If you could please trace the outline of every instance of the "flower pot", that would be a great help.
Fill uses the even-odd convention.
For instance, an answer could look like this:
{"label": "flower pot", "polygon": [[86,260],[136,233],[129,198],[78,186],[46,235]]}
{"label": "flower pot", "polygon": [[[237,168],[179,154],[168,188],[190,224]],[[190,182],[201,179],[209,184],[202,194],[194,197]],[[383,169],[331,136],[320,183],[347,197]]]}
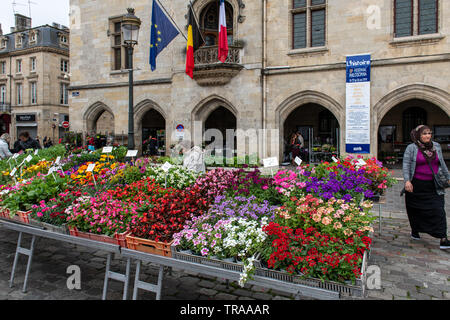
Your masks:
{"label": "flower pot", "polygon": [[10,219],[27,224],[31,223],[30,222],[30,218],[31,210],[27,211],[19,211],[21,210],[17,211],[13,217],[11,218],[9,214],[9,217]]}
{"label": "flower pot", "polygon": [[151,240],[140,238],[135,237],[131,235],[127,235],[126,238],[127,247],[130,249],[148,253],[158,255],[169,257],[172,257],[171,247],[173,240],[169,243],[159,242]]}
{"label": "flower pot", "polygon": [[8,209],[4,207],[0,207],[0,218],[9,219],[10,219],[9,214],[9,209]]}
{"label": "flower pot", "polygon": [[66,224],[62,224],[61,226],[54,225],[36,220],[32,218],[30,218],[30,225],[31,225],[43,228],[45,230],[63,234],[69,234],[69,231]]}
{"label": "flower pot", "polygon": [[96,241],[114,244],[127,248],[126,236],[128,235],[128,232],[122,233],[115,233],[113,237],[85,232],[79,231],[76,227],[68,226],[69,232],[70,235],[79,237]]}

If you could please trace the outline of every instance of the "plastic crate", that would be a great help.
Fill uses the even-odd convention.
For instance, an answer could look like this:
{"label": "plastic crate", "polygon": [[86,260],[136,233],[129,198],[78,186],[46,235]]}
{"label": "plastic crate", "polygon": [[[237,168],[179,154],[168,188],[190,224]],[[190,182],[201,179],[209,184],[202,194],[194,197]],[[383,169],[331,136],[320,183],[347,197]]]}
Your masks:
{"label": "plastic crate", "polygon": [[128,232],[117,234],[119,233],[115,233],[113,238],[112,237],[105,235],[101,235],[85,232],[79,231],[76,227],[68,226],[69,234],[73,236],[79,237],[96,241],[114,244],[119,245],[125,248],[127,248],[126,236],[127,236]]}
{"label": "plastic crate", "polygon": [[2,207],[0,207],[0,218],[9,219],[10,219],[9,214],[9,209]]}
{"label": "plastic crate", "polygon": [[361,277],[355,280],[355,284],[346,284],[329,281],[323,281],[320,279],[302,277],[301,275],[290,274],[285,272],[273,270],[265,268],[256,268],[255,275],[295,284],[299,284],[331,291],[338,292],[343,296],[360,297],[365,297],[365,292],[366,272],[369,252],[365,251],[361,267]]}
{"label": "plastic crate", "polygon": [[172,257],[171,246],[173,242],[172,240],[170,243],[159,242],[151,240],[140,238],[135,237],[131,235],[127,235],[126,240],[128,249],[144,252],[152,254],[159,255],[167,257]]}
{"label": "plastic crate", "polygon": [[[172,257],[175,259],[194,263],[211,266],[227,270],[239,272],[243,272],[243,263],[230,262],[222,260],[209,258],[201,256],[194,255],[189,253],[181,252],[174,246],[172,246]],[[261,263],[258,259],[259,255],[258,254],[254,263],[256,267],[261,267]]]}

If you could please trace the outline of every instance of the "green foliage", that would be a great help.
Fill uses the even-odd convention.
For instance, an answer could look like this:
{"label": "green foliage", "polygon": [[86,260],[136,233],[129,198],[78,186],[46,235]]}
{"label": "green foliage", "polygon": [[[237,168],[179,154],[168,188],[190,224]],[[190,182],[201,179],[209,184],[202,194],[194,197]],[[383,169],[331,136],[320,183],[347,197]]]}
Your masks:
{"label": "green foliage", "polygon": [[139,168],[135,166],[127,166],[124,170],[123,172],[124,176],[124,180],[126,184],[130,184],[137,181],[141,180],[145,175],[145,170],[142,174]]}

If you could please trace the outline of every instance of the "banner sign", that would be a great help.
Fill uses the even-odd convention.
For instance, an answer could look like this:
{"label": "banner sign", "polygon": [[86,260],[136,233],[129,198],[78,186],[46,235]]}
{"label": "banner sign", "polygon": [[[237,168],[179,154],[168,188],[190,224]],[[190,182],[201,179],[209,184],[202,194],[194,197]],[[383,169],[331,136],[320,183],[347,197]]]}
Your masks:
{"label": "banner sign", "polygon": [[346,153],[370,153],[370,96],[371,66],[371,57],[369,53],[365,55],[347,56],[346,63]]}

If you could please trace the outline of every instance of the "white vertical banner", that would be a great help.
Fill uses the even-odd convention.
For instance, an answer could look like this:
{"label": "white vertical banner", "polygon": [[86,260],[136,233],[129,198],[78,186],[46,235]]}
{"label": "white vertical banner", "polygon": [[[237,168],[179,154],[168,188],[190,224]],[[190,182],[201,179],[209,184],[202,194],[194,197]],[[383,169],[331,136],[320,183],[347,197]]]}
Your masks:
{"label": "white vertical banner", "polygon": [[346,65],[346,153],[370,153],[370,100],[371,90],[370,86],[371,76],[371,58],[370,54],[362,54],[364,55],[347,56]]}

